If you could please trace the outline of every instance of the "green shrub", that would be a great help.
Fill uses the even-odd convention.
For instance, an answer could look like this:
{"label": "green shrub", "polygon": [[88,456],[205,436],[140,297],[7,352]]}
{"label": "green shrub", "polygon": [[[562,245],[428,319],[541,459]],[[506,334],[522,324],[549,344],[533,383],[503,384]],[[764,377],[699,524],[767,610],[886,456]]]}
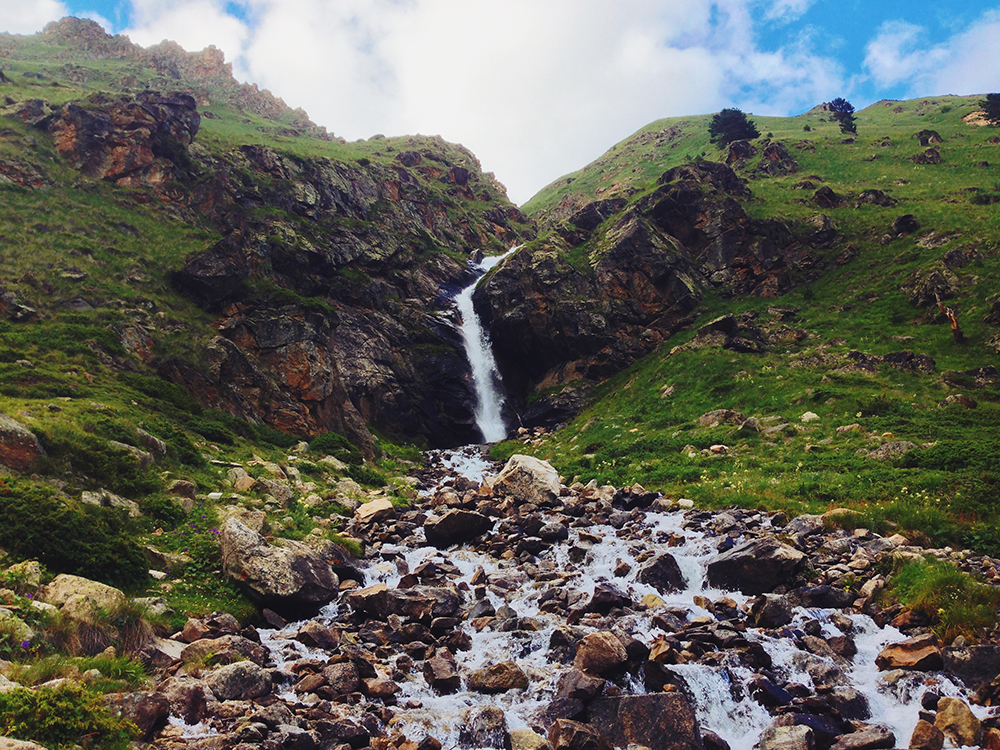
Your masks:
{"label": "green shrub", "polygon": [[347,471],[347,475],[359,483],[359,484],[376,487],[380,487],[384,485],[386,480],[382,473],[370,467],[355,464],[350,466]]}
{"label": "green shrub", "polygon": [[87,485],[106,488],[118,494],[134,497],[157,491],[160,486],[159,480],[151,471],[142,469],[136,457],[127,450],[113,446],[103,438],[66,429],[58,429],[50,431],[39,430],[36,434],[52,460],[68,462],[74,472],[90,480]]}
{"label": "green shrub", "polygon": [[0,547],[18,559],[35,559],[41,562],[53,573],[70,573],[122,587],[133,587],[145,582],[148,576],[146,560],[134,537],[133,530],[124,511],[85,506],[73,506],[60,499],[52,488],[32,484],[26,480],[8,478],[0,480]]}
{"label": "green shrub", "polygon": [[361,451],[343,436],[334,432],[325,432],[311,439],[309,443],[310,452],[333,456],[342,461],[349,464],[360,464],[362,460]]}
{"label": "green shrub", "polygon": [[6,693],[0,693],[0,735],[17,739],[36,742],[54,750],[60,750],[83,746],[97,750],[127,750],[130,740],[138,735],[138,730],[132,722],[117,716],[105,706],[99,693],[89,690],[78,683],[68,682],[54,688],[41,688],[37,690],[18,688]]}
{"label": "green shrub", "polygon": [[253,430],[258,441],[268,443],[276,447],[284,449],[292,448],[300,441],[300,437],[283,432],[265,424],[253,425]]}
{"label": "green shrub", "polygon": [[933,629],[944,641],[949,642],[958,635],[976,637],[996,623],[997,618],[996,609],[1000,601],[1000,591],[975,580],[969,575],[960,571],[951,563],[928,557],[921,561],[911,561],[902,565],[890,580],[889,592],[902,604],[930,618],[935,624]]}

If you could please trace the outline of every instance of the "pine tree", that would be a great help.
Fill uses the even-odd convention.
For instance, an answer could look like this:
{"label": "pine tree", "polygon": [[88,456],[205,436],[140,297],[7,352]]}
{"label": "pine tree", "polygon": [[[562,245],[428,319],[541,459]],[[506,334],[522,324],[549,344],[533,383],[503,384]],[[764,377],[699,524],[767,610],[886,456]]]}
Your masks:
{"label": "pine tree", "polygon": [[736,140],[751,140],[760,136],[760,132],[752,121],[748,119],[746,114],[736,108],[727,108],[714,115],[709,126],[710,141],[716,143],[721,150]]}
{"label": "pine tree", "polygon": [[840,128],[843,133],[857,134],[857,129],[854,113],[854,107],[847,100],[838,97],[827,104],[833,118],[839,122]]}

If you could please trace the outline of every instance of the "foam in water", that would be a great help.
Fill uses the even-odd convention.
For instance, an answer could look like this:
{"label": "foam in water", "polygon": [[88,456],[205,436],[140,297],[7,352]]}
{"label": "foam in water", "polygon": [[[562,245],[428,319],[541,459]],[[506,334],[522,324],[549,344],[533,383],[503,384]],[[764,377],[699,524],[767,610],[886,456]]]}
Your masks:
{"label": "foam in water", "polygon": [[502,441],[508,433],[502,415],[504,401],[498,372],[487,332],[483,328],[473,306],[472,297],[479,279],[517,249],[513,248],[502,256],[487,257],[474,268],[480,272],[476,280],[459,292],[454,301],[461,317],[460,331],[463,339],[465,351],[471,367],[476,398],[475,420],[485,442]]}

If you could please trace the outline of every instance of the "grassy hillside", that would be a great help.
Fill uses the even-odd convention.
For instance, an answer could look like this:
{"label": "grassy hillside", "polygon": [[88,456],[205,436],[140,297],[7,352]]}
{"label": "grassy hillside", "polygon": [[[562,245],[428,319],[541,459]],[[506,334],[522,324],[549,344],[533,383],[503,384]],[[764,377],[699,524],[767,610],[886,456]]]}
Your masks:
{"label": "grassy hillside", "polygon": [[[733,504],[818,512],[845,505],[864,514],[854,522],[994,553],[1000,552],[1000,474],[993,461],[1000,446],[1000,386],[994,369],[998,364],[997,279],[1000,275],[999,130],[969,124],[962,118],[976,110],[977,98],[943,97],[924,100],[878,103],[858,113],[858,136],[851,142],[819,109],[795,118],[755,118],[763,138],[782,143],[798,165],[796,173],[767,178],[757,172],[761,152],[736,170],[749,181],[752,198],[744,204],[752,216],[784,219],[803,240],[816,230],[818,213],[828,216],[839,235],[822,249],[823,273],[816,282],[777,299],[725,299],[708,294],[697,322],[649,357],[595,389],[589,408],[564,429],[538,440],[527,449],[550,459],[567,478],[620,485],[635,482],[717,508]],[[545,188],[525,208],[543,223],[559,221],[589,200],[619,196],[634,198],[649,190],[664,169],[689,159],[722,159],[726,155],[708,143],[708,116],[657,121],[608,151],[601,159]],[[697,337],[698,327],[727,312],[760,329],[768,343],[761,354],[733,351]],[[699,426],[699,417],[715,409],[731,409],[760,422],[741,426],[739,417],[715,427]],[[936,366],[914,370],[883,356],[904,350],[931,356]],[[932,296],[936,289],[957,315],[966,340],[958,344]],[[845,199],[841,206],[821,208],[813,194],[824,185]],[[887,207],[860,202],[864,190],[882,190],[898,202]],[[920,227],[911,234],[891,233],[895,218],[912,213]],[[943,163],[918,165],[912,159],[936,145]],[[914,135],[923,130],[937,131],[943,142],[922,147]],[[507,443],[496,451],[501,456],[524,447]],[[902,442],[914,445],[905,455],[892,455]],[[819,419],[802,421],[808,411]]]}

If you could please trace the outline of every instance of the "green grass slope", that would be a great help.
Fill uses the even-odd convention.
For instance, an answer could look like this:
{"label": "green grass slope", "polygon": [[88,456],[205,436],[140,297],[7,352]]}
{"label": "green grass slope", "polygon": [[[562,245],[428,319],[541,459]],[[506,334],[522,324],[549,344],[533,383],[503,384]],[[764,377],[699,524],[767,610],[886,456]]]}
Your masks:
{"label": "green grass slope", "polygon": [[[635,482],[712,507],[736,505],[816,512],[844,506],[861,512],[854,523],[901,531],[919,539],[1000,553],[1000,470],[994,462],[1000,448],[1000,385],[988,368],[998,366],[1000,243],[1000,187],[995,164],[1000,163],[1000,130],[972,125],[963,118],[976,111],[978,98],[941,97],[876,104],[858,113],[858,136],[851,140],[819,109],[794,118],[754,118],[764,138],[782,143],[798,164],[797,173],[765,178],[756,172],[759,154],[736,171],[748,179],[753,197],[744,205],[753,216],[784,219],[804,238],[820,213],[829,217],[841,238],[823,253],[824,272],[818,280],[779,299],[724,299],[708,294],[699,320],[652,355],[597,388],[587,410],[563,429],[527,445],[504,443],[497,456],[527,449],[551,460],[567,478],[621,485]],[[542,223],[558,221],[591,199],[644,194],[664,170],[688,159],[722,159],[725,155],[708,142],[708,116],[657,121],[608,151],[601,159],[545,188],[525,208]],[[749,316],[769,337],[765,353],[743,353],[702,344],[695,332],[705,322],[726,313]],[[937,367],[926,373],[867,358],[904,350],[931,356]],[[714,427],[699,425],[699,417],[715,409],[731,409],[759,420],[759,430],[733,422]],[[944,304],[955,309],[967,340],[958,344],[933,300],[933,289],[947,289]],[[927,149],[913,136],[924,129],[940,133],[940,164],[913,163]],[[820,209],[812,195],[823,184],[846,199],[842,206]],[[921,227],[911,235],[890,234],[894,219],[912,213]],[[890,207],[857,202],[864,190],[882,190],[898,202]],[[917,446],[903,455],[872,458],[882,446],[903,442]],[[974,408],[945,400],[963,395]],[[819,419],[802,421],[808,411]]]}

